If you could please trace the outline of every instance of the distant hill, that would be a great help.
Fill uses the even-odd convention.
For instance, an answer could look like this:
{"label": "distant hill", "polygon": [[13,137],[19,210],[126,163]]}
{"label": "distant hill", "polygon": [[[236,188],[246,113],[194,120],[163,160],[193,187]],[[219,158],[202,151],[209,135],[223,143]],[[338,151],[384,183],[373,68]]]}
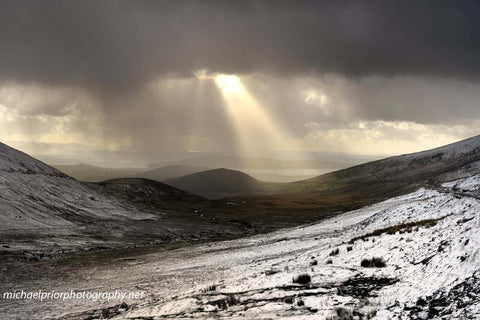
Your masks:
{"label": "distant hill", "polygon": [[224,169],[211,170],[164,181],[168,184],[189,192],[211,198],[238,196],[265,195],[302,193],[307,194],[320,192],[328,190],[343,190],[367,188],[385,189],[405,187],[426,182],[433,183],[447,180],[451,177],[456,178],[463,170],[466,176],[475,171],[480,171],[480,135],[472,138],[431,150],[392,157],[363,164],[321,175],[310,179],[287,183],[262,182],[246,174],[239,171]]}
{"label": "distant hill", "polygon": [[152,180],[140,178],[120,178],[97,183],[91,183],[90,186],[104,193],[113,195],[118,198],[125,200],[134,204],[138,207],[146,209],[181,211],[203,208],[207,204],[207,200],[204,198],[175,188],[160,182]]}
{"label": "distant hill", "polygon": [[80,181],[89,182],[98,182],[113,179],[127,177],[134,175],[138,175],[142,173],[146,169],[124,168],[107,168],[85,164],[78,164],[76,165],[54,165],[55,168],[70,176],[71,176]]}
{"label": "distant hill", "polygon": [[[282,160],[267,158],[244,158],[232,156],[217,156],[215,155],[181,160],[164,164],[158,163],[151,164],[148,166],[153,168],[167,165],[188,166],[195,166],[215,168],[242,169],[316,169],[320,168],[335,169],[340,169],[348,167],[353,164],[335,161],[309,160]],[[358,160],[355,164],[359,163],[362,160]]]}
{"label": "distant hill", "polygon": [[188,175],[172,179],[166,180],[165,183],[169,185],[192,193],[210,198],[215,198],[238,195],[253,194],[263,191],[265,183],[258,180],[240,171],[232,170],[222,168],[220,169],[214,169]]}
{"label": "distant hill", "polygon": [[154,180],[159,181],[164,181],[170,179],[179,177],[195,173],[212,169],[211,167],[206,167],[183,165],[169,165],[135,174],[133,175],[136,177]]}

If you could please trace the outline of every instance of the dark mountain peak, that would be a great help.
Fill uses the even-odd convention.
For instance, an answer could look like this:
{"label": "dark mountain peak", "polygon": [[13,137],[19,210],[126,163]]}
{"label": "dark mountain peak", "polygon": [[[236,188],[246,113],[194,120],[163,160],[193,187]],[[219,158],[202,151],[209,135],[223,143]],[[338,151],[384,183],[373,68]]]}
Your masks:
{"label": "dark mountain peak", "polygon": [[245,194],[259,192],[262,188],[263,184],[264,183],[240,171],[222,168],[219,168],[200,172],[164,181],[170,185],[189,192],[211,198],[222,197],[228,195]]}

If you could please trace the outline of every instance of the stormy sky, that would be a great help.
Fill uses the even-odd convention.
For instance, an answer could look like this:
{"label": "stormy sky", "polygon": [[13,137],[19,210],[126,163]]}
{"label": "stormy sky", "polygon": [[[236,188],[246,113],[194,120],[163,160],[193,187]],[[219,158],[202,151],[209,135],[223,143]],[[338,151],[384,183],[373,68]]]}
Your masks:
{"label": "stormy sky", "polygon": [[[302,151],[324,151],[382,155],[396,154],[422,150],[480,134],[480,6],[477,1],[231,1],[227,0],[178,1],[46,1],[0,0],[0,140],[38,154],[47,151],[61,159],[67,152],[85,155],[87,150],[119,151],[137,155],[138,164],[156,161],[162,152],[205,151],[224,153],[241,153],[238,136],[250,137],[245,131],[268,125],[245,118],[235,125],[232,120],[232,103],[218,85],[218,75],[236,75],[248,97],[243,103],[254,104],[261,117],[272,128],[254,136],[259,150]],[[274,144],[272,136],[281,137],[284,144]],[[240,102],[234,108],[243,108]]]}

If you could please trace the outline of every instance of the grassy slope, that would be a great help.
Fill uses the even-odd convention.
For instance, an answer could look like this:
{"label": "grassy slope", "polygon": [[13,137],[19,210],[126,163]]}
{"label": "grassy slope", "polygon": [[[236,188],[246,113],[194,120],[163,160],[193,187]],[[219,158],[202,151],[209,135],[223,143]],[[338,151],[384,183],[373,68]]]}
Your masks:
{"label": "grassy slope", "polygon": [[120,179],[114,179],[98,183],[91,183],[89,186],[136,205],[138,207],[149,210],[170,210],[176,212],[192,212],[193,210],[203,208],[208,204],[208,200],[199,196],[183,191],[157,181],[139,178],[122,178]]}

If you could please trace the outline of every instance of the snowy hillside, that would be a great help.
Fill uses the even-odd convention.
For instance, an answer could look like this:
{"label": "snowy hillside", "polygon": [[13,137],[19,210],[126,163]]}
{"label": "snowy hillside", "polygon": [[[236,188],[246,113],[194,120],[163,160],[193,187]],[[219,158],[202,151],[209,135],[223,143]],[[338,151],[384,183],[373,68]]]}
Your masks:
{"label": "snowy hillside", "polygon": [[[407,186],[417,188],[426,182],[433,183],[440,183],[467,177],[480,172],[480,135],[437,148],[420,152],[396,156],[370,162],[328,173],[309,179],[286,184],[270,185],[269,189],[271,193],[308,192],[318,192],[330,189],[336,189],[346,193],[352,190],[363,190],[367,187],[373,188],[372,192],[377,191],[385,191],[388,186],[398,189]],[[401,195],[403,191],[398,193],[392,192],[391,196]]]}
{"label": "snowy hillside", "polygon": [[226,234],[230,235],[240,232],[233,227],[225,226],[219,230],[218,224],[212,224],[207,218],[191,213],[206,206],[204,199],[181,191],[160,183],[143,179],[118,180],[96,185],[82,183],[39,161],[19,151],[0,143],[0,254],[12,252],[25,252],[29,258],[33,250],[36,258],[48,258],[72,250],[148,245],[174,241],[197,240]]}
{"label": "snowy hillside", "polygon": [[[1,234],[0,240],[7,240],[12,237],[22,240],[14,242],[8,241],[8,250],[23,249],[28,249],[33,240],[41,236],[49,236],[51,242],[62,243],[67,246],[83,245],[77,241],[66,242],[54,237],[70,236],[79,241],[79,235],[84,231],[93,232],[96,223],[109,220],[118,221],[127,221],[147,219],[157,219],[154,215],[134,209],[112,197],[108,197],[87,187],[83,184],[53,168],[21,152],[0,143],[0,230]],[[85,230],[85,225],[94,224],[90,230]],[[45,244],[40,241],[34,247],[38,247]],[[111,230],[105,230],[103,234],[109,234]],[[28,240],[28,246],[23,240]]]}
{"label": "snowy hillside", "polygon": [[50,228],[71,228],[76,221],[81,222],[87,218],[110,219],[126,218],[131,219],[142,219],[153,218],[152,215],[136,211],[126,210],[125,206],[111,198],[107,198],[55,169],[21,152],[4,145],[0,144],[0,196],[0,230],[4,231],[11,230],[26,229],[30,230]]}
{"label": "snowy hillside", "polygon": [[[116,319],[208,318],[229,319],[411,319],[480,319],[480,173],[439,185],[431,184],[414,192],[334,217],[319,223],[236,240],[193,245],[173,250],[154,248],[147,254],[113,252],[114,260],[108,253],[89,252],[79,258],[91,260],[93,267],[82,267],[59,260],[56,268],[51,268],[56,260],[42,260],[30,265],[21,265],[27,277],[17,277],[19,265],[17,261],[3,261],[0,277],[4,290],[37,290],[40,282],[31,280],[32,275],[42,274],[41,287],[45,290],[144,290],[148,297],[140,301],[115,301],[67,300],[0,302],[0,314],[10,315],[10,319],[80,318],[101,319],[106,317]],[[140,211],[114,195],[124,188],[124,183],[92,189],[21,153],[2,145],[0,180],[1,237],[3,250],[36,249],[40,246],[75,246],[83,248],[101,241],[99,236],[122,238],[129,228],[135,240],[150,230],[156,233],[169,233],[177,237],[189,222],[192,236],[201,231],[203,220],[172,220]],[[140,179],[136,179],[135,194],[139,201],[156,190],[153,185],[146,186]],[[218,230],[218,225],[207,225],[210,231]],[[122,192],[126,198],[132,192]],[[107,187],[110,192],[99,192]],[[450,171],[452,177],[458,172]]]}
{"label": "snowy hillside", "polygon": [[[349,213],[344,214],[315,225],[276,232],[272,234],[190,248],[188,253],[180,251],[159,263],[151,262],[148,267],[156,270],[156,277],[166,276],[176,286],[151,297],[159,302],[145,302],[127,311],[116,307],[107,310],[112,314],[119,313],[116,319],[205,318],[230,319],[367,319],[429,319],[443,317],[447,319],[480,319],[480,201],[477,196],[480,185],[480,174],[469,178],[445,184],[437,190],[424,189]],[[303,274],[312,278],[302,283],[294,283],[293,279]],[[195,273],[197,286],[192,289],[189,272]],[[371,268],[366,261],[362,267],[362,259],[378,258]]]}

